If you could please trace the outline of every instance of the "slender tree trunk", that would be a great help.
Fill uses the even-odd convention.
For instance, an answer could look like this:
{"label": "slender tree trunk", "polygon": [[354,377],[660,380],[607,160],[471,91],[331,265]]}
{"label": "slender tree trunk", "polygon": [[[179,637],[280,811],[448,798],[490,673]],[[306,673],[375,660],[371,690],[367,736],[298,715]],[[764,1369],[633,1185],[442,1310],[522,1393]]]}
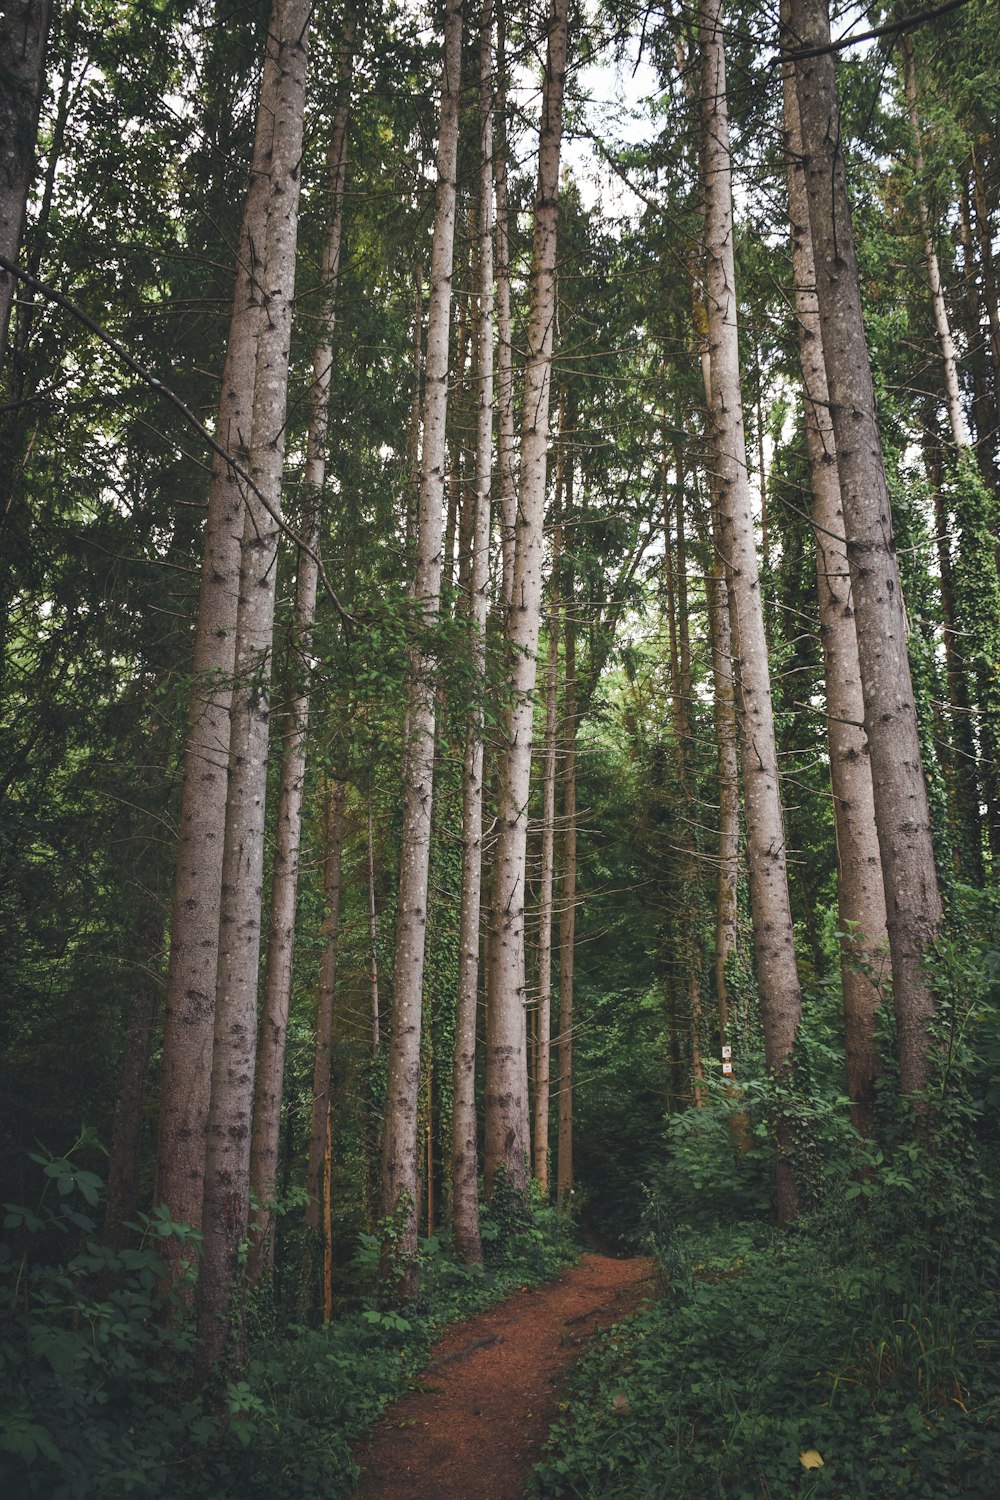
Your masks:
{"label": "slender tree trunk", "polygon": [[238,616],[222,884],[211,1100],[206,1137],[202,1262],[198,1288],[199,1373],[204,1376],[220,1358],[226,1346],[238,1247],[246,1235],[249,1207],[249,1158],[257,1027],[256,1012],[260,942],[270,678],[277,551],[294,284],[310,0],[274,0],[268,39],[268,64],[260,104],[271,120],[267,225],[259,283],[262,302],[250,436],[250,474],[255,487],[246,497]]}
{"label": "slender tree trunk", "polygon": [[848,1090],[855,1129],[865,1138],[873,1134],[876,1078],[880,1070],[874,1029],[886,962],[886,914],[868,747],[863,725],[864,712],[834,432],[830,415],[804,175],[797,97],[792,69],[785,66],[784,99],[792,257],[803,386],[806,441],[812,491],[821,638],[825,668],[827,725],[838,869],[838,902]]}
{"label": "slender tree trunk", "polygon": [[[713,717],[716,748],[719,810],[715,913],[714,977],[720,1048],[730,1044],[730,1008],[727,971],[738,940],[739,821],[739,763],[732,644],[726,579],[722,551],[718,477],[710,464],[706,479],[709,491],[709,530],[711,539],[711,562],[705,584],[713,679]],[[708,430],[712,405],[711,354],[707,335],[708,313],[692,278],[695,326],[704,330],[700,358]]]}
{"label": "slender tree trunk", "polygon": [[[6,0],[0,23],[0,256],[13,263],[18,260],[24,231],[28,199],[35,168],[35,150],[41,104],[45,86],[45,60],[52,0]],[[0,366],[4,362],[16,279],[0,268]]]}
{"label": "slender tree trunk", "polygon": [[[669,489],[664,494],[664,544],[669,586],[672,705],[676,774],[685,820],[690,820],[692,809],[692,789],[689,771],[689,730],[688,707],[691,691],[691,675],[686,566],[686,546],[683,499],[684,483],[680,452],[675,455],[676,554],[671,539],[671,501]],[[700,1110],[706,1101],[702,1040],[703,1006],[700,975],[701,959],[697,919],[689,904],[682,919],[678,955],[686,976],[691,1045],[691,1065],[694,1105]],[[682,835],[680,869],[682,890],[689,901],[698,884],[696,851],[690,826]]]}
{"label": "slender tree trunk", "polygon": [[996,270],[993,249],[993,233],[985,196],[981,159],[974,145],[971,152],[973,197],[983,279],[983,290],[990,330],[990,347],[994,377],[995,400],[1000,415],[1000,306]]}
{"label": "slender tree trunk", "polygon": [[992,352],[992,341],[982,330],[981,292],[979,282],[972,224],[972,187],[970,182],[972,167],[970,162],[963,175],[959,200],[959,229],[963,252],[963,278],[965,289],[963,331],[967,351],[966,362],[972,384],[972,413],[975,432],[975,457],[984,482],[990,490],[997,488],[997,472],[993,448],[997,424],[997,411],[989,387],[986,366]]}
{"label": "slender tree trunk", "polygon": [[952,844],[959,876],[979,886],[983,881],[982,834],[976,748],[963,640],[958,625],[954,569],[950,539],[951,521],[944,492],[944,461],[935,425],[924,429],[925,468],[933,492],[944,654],[944,666],[950,720],[947,761],[943,761],[948,786]]}
{"label": "slender tree trunk", "polygon": [[371,795],[369,791],[367,814],[367,881],[369,936],[369,972],[371,1003],[371,1049],[373,1058],[377,1056],[380,1045],[380,1010],[378,956],[377,945],[378,937],[375,880],[373,822]]}
{"label": "slender tree trunk", "polygon": [[713,502],[712,531],[715,541],[715,556],[706,582],[712,662],[715,742],[718,766],[719,824],[716,882],[714,966],[715,988],[721,1046],[730,1043],[729,965],[738,943],[739,803],[738,749],[732,647],[725,572],[719,549],[718,506]]}
{"label": "slender tree trunk", "polygon": [[[956,354],[944,296],[943,286],[926,196],[922,181],[925,168],[917,98],[916,71],[911,37],[904,32],[902,42],[905,59],[906,93],[910,122],[915,148],[913,167],[917,182],[916,200],[922,237],[926,272],[931,295],[935,330],[937,340],[952,440],[959,454],[969,451],[969,436],[962,407]],[[801,196],[805,199],[804,183]]]}
{"label": "slender tree trunk", "polygon": [[501,598],[504,610],[509,610],[513,594],[514,562],[517,501],[517,463],[511,306],[508,186],[508,153],[506,119],[506,73],[504,11],[501,5],[497,19],[498,57],[495,122],[497,139],[494,166],[496,202],[497,346],[496,394],[498,416],[497,466],[499,481],[499,527],[501,543]]}
{"label": "slender tree trunk", "polygon": [[334,112],[327,160],[330,188],[330,215],[321,273],[321,290],[324,300],[321,333],[314,354],[304,481],[306,504],[305,540],[309,549],[299,554],[295,608],[295,668],[300,682],[291,703],[280,776],[271,900],[270,930],[259,1038],[251,1147],[251,1188],[258,1202],[250,1263],[250,1279],[254,1283],[273,1269],[274,1237],[271,1228],[271,1205],[275,1195],[287,1026],[291,994],[310,699],[313,626],[315,622],[322,507],[325,484],[337,287],[342,240],[348,118],[356,23],[352,13],[345,18],[338,62],[338,101]]}
{"label": "slender tree trunk", "polygon": [[[702,0],[699,31],[702,52],[703,172],[705,210],[706,292],[711,358],[712,403],[710,412],[709,457],[718,482],[722,549],[726,571],[739,700],[744,801],[755,956],[768,1069],[775,1078],[788,1077],[801,1008],[787,880],[786,855],[771,696],[742,413],[737,325],[731,177],[725,66],[719,0]],[[786,1132],[780,1125],[776,1131],[779,1224],[789,1222],[797,1210],[797,1192],[787,1153]]]}
{"label": "slender tree trunk", "polygon": [[[425,648],[414,652],[409,674],[406,737],[403,753],[404,814],[396,929],[391,1037],[383,1139],[380,1217],[401,1220],[397,1250],[402,1259],[400,1291],[415,1291],[418,1193],[417,1140],[422,993],[426,928],[435,733],[435,703],[431,653]],[[432,628],[440,613],[449,339],[456,205],[456,183],[461,71],[462,19],[461,0],[447,0],[444,27],[444,62],[428,325],[415,588],[415,596],[425,630]],[[386,1270],[391,1243],[386,1241]]]}
{"label": "slender tree trunk", "polygon": [[506,630],[513,703],[507,715],[498,800],[498,837],[494,869],[484,1112],[486,1117],[485,1176],[488,1193],[499,1170],[518,1194],[526,1188],[530,1147],[525,1009],[525,873],[533,710],[541,611],[545,497],[553,334],[555,315],[557,214],[567,43],[567,0],[551,0],[541,126],[521,440],[521,465],[513,589]]}
{"label": "slender tree trunk", "polygon": [[[163,1032],[155,1202],[164,1204],[175,1222],[201,1225],[207,1122],[210,1096],[230,733],[230,714],[245,498],[235,470],[215,454],[210,485],[194,642]],[[276,60],[268,50],[246,203],[242,220],[232,313],[216,434],[220,444],[246,470],[251,458],[249,450],[261,316],[259,282],[266,237],[270,180],[271,111],[266,104],[276,90]],[[188,1259],[180,1241],[167,1240],[163,1248],[168,1287],[174,1285]]]}
{"label": "slender tree trunk", "polygon": [[324,1133],[325,1144],[323,1158],[322,1185],[323,1273],[323,1322],[325,1327],[331,1322],[333,1309],[333,1239],[332,1204],[332,1101],[328,1101]]}
{"label": "slender tree trunk", "polygon": [[[463,419],[467,405],[467,366],[470,342],[470,321],[468,304],[471,292],[471,267],[465,264],[459,284],[459,294],[457,300],[453,363],[450,370],[449,472],[446,487],[447,502],[444,538],[443,587],[446,597],[452,594],[456,578],[456,548],[458,553],[458,573],[462,565],[461,533],[463,526],[463,493],[466,477],[464,461],[466,454],[463,444]],[[476,233],[472,226],[469,237]]]}
{"label": "slender tree trunk", "polygon": [[[559,648],[559,579],[562,545],[561,510],[565,465],[565,454],[560,451],[556,484],[556,516],[551,565],[547,669],[545,689],[546,720],[543,743],[541,857],[539,907],[537,1040],[534,1085],[534,1178],[545,1201],[549,1192],[549,1142],[553,896],[555,849],[556,755]],[[565,401],[563,397],[560,425],[561,436],[565,437]]]}
{"label": "slender tree trunk", "polygon": [[[475,707],[467,733],[463,774],[463,860],[459,950],[459,985],[455,1027],[451,1172],[453,1232],[457,1251],[467,1264],[482,1260],[478,1213],[475,1078],[482,872],[484,743],[482,708]],[[476,367],[478,390],[475,481],[468,606],[476,682],[480,692],[484,686],[486,630],[489,601],[490,496],[492,476],[494,397],[493,120],[493,0],[483,0],[479,25],[480,69],[480,169],[478,243],[478,305]]]}
{"label": "slender tree trunk", "polygon": [[[924,970],[924,959],[937,937],[941,911],[906,640],[906,625],[869,361],[863,326],[859,280],[840,138],[839,113],[832,56],[827,53],[795,63],[824,358],[836,445],[875,801],[875,810],[886,899],[902,1092],[917,1094],[927,1081],[934,997]],[[829,18],[824,0],[791,0],[789,45],[806,48],[829,46]]]}
{"label": "slender tree trunk", "polygon": [[406,583],[408,593],[412,595],[415,577],[419,501],[423,395],[422,375],[423,353],[423,264],[418,262],[414,268],[414,298],[412,344],[412,371],[413,385],[410,407],[410,417],[407,446],[406,529]]}
{"label": "slender tree trunk", "polygon": [[557,1156],[557,1204],[564,1213],[571,1209],[574,1184],[573,1136],[573,1056],[575,937],[577,897],[577,798],[576,769],[578,721],[576,667],[576,624],[572,614],[574,589],[571,576],[568,581],[564,610],[564,721],[562,767],[563,801],[562,874],[560,896],[559,955],[559,1020],[557,1041],[559,1110]]}
{"label": "slender tree trunk", "polygon": [[[328,1150],[328,1133],[331,1114],[331,1076],[336,986],[339,946],[342,850],[347,786],[339,781],[326,789],[324,815],[324,894],[326,909],[322,926],[323,945],[317,989],[313,1079],[306,1189],[305,1225],[308,1239],[313,1240],[321,1221],[322,1183],[323,1164]],[[307,1246],[307,1269],[311,1258],[311,1246]]]}

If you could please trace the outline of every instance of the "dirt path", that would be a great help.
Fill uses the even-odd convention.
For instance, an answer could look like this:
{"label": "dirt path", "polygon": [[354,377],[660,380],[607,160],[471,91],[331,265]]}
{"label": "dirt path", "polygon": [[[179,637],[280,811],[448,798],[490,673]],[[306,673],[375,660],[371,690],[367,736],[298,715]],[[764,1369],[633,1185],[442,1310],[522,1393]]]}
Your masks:
{"label": "dirt path", "polygon": [[622,1319],[653,1291],[655,1268],[651,1259],[617,1260],[589,1253],[552,1283],[516,1294],[498,1307],[456,1326],[435,1346],[422,1377],[423,1389],[412,1392],[393,1405],[356,1456],[363,1472],[357,1493],[361,1500],[520,1500],[549,1428],[556,1415],[561,1377],[594,1332]]}

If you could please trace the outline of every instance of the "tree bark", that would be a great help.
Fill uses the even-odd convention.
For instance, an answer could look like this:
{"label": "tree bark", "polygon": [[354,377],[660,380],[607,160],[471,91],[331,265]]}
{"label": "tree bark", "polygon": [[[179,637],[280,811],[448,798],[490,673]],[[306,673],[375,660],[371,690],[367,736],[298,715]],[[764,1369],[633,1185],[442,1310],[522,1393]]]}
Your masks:
{"label": "tree bark", "polygon": [[[322,1183],[323,1165],[329,1146],[328,1135],[331,1112],[331,1071],[334,1029],[334,1017],[340,926],[341,868],[347,785],[339,781],[326,790],[324,816],[324,894],[326,909],[322,926],[323,946],[317,990],[313,1080],[306,1188],[305,1226],[308,1234],[319,1229],[321,1221]],[[307,1262],[312,1258],[307,1247]]]}
{"label": "tree bark", "polygon": [[[201,1226],[207,1121],[210,1097],[230,733],[230,715],[245,495],[234,469],[215,454],[213,461],[195,630],[163,1032],[155,1202],[164,1204],[175,1222]],[[263,83],[248,190],[241,226],[233,304],[216,435],[221,446],[246,470],[248,465],[260,319],[258,284],[266,238],[270,173],[271,116],[263,101]],[[174,1286],[191,1257],[180,1241],[165,1241],[166,1286]],[[268,96],[276,86],[274,60],[268,51],[264,67]]]}
{"label": "tree bark", "polygon": [[298,684],[291,704],[280,775],[271,899],[270,930],[259,1037],[251,1148],[251,1187],[258,1203],[250,1260],[250,1279],[253,1284],[273,1269],[274,1243],[270,1210],[275,1195],[287,1027],[291,994],[312,667],[312,641],[316,612],[321,524],[326,471],[336,298],[342,241],[348,117],[354,54],[355,17],[351,13],[344,20],[337,70],[337,103],[333,117],[327,160],[330,190],[330,218],[324,248],[320,282],[323,304],[321,334],[314,353],[304,480],[306,515],[304,531],[307,548],[299,554],[295,607],[295,649]]}
{"label": "tree bark", "polygon": [[[933,316],[952,440],[959,455],[968,452],[970,443],[961,401],[957,360],[945,299],[928,206],[922,180],[925,168],[918,106],[915,63],[911,36],[904,33],[902,43],[905,59],[906,94],[910,123],[914,141],[913,169],[916,177],[916,199],[923,244],[925,266],[932,302]],[[805,198],[804,184],[801,195]]]}
{"label": "tree bark", "polygon": [[560,895],[559,958],[559,1020],[557,1041],[558,1083],[557,1206],[566,1213],[571,1209],[574,1186],[573,1129],[573,1099],[575,936],[577,897],[577,795],[576,772],[578,717],[576,669],[576,625],[572,614],[574,589],[569,581],[564,607],[564,718],[562,768],[563,802],[562,873]]}
{"label": "tree bark", "polygon": [[[385,1240],[384,1270],[399,1274],[401,1294],[415,1292],[418,1194],[417,1134],[423,973],[426,930],[435,733],[435,693],[431,652],[426,646],[413,652],[407,692],[407,720],[402,769],[404,812],[396,927],[391,1036],[382,1159],[380,1215],[384,1223],[398,1220],[399,1238]],[[462,0],[447,0],[444,25],[444,62],[428,323],[415,587],[415,598],[424,631],[432,629],[440,613],[445,476],[449,338],[456,208],[456,182],[461,82]]]}
{"label": "tree bark", "polygon": [[[549,1193],[549,1144],[553,896],[555,849],[556,754],[559,647],[559,578],[562,549],[561,507],[566,455],[561,451],[557,461],[555,530],[552,549],[548,633],[548,653],[545,692],[546,717],[543,743],[542,774],[541,856],[539,904],[537,1039],[535,1059],[533,1151],[534,1177],[545,1202]],[[565,399],[559,415],[561,436],[565,436]]]}
{"label": "tree bark", "polygon": [[925,468],[933,492],[945,676],[950,722],[947,759],[941,757],[947,785],[955,869],[961,878],[981,886],[984,879],[979,785],[977,774],[977,757],[964,644],[958,622],[954,569],[950,535],[952,522],[948,512],[944,486],[945,469],[936,421],[929,416],[934,425],[925,427],[923,444]]}
{"label": "tree bark", "polygon": [[[204,1377],[225,1351],[239,1246],[246,1236],[249,1208],[250,1138],[257,1028],[256,1017],[261,921],[270,675],[286,411],[289,354],[294,288],[310,0],[274,0],[260,108],[270,119],[266,236],[258,283],[261,303],[250,439],[250,474],[255,486],[245,499],[222,882],[211,1099],[206,1137],[202,1262],[198,1286],[198,1371]],[[237,1329],[236,1352],[242,1354],[242,1335]]]}
{"label": "tree bark", "polygon": [[[478,1207],[475,1078],[482,872],[484,743],[482,707],[476,705],[468,728],[463,771],[463,859],[459,946],[459,985],[455,1027],[451,1172],[453,1232],[457,1251],[467,1264],[482,1260]],[[480,167],[478,241],[478,307],[476,365],[478,392],[475,474],[468,608],[476,687],[481,694],[484,686],[487,615],[489,604],[490,495],[492,478],[494,399],[493,107],[493,0],[483,0],[479,25],[480,69]]]}
{"label": "tree bark", "polygon": [[[906,641],[906,626],[870,367],[864,333],[858,273],[840,137],[839,113],[832,57],[827,53],[795,65],[824,357],[837,454],[875,801],[875,810],[886,899],[901,1086],[906,1095],[919,1093],[928,1079],[931,1020],[936,1005],[923,965],[938,933],[941,911]],[[829,18],[824,0],[791,0],[789,31],[796,47],[828,46]]]}
{"label": "tree bark", "polygon": [[494,165],[496,203],[497,341],[496,396],[498,414],[497,464],[499,483],[498,507],[501,548],[501,581],[500,596],[504,612],[509,610],[513,594],[514,562],[517,505],[517,464],[511,305],[508,187],[508,152],[506,122],[506,75],[504,11],[501,5],[497,20],[497,47],[498,57],[495,122],[497,138]]}
{"label": "tree bark", "polygon": [[[709,463],[706,479],[709,491],[709,524],[701,523],[711,539],[711,564],[705,582],[713,681],[713,719],[716,748],[719,807],[715,910],[714,979],[720,1047],[730,1044],[730,1009],[727,971],[738,940],[739,823],[739,766],[733,657],[727,586],[722,551],[718,477]],[[712,404],[711,359],[707,311],[692,274],[692,297],[695,327],[701,336],[700,365],[705,396],[706,433],[710,425]]]}
{"label": "tree bark", "polygon": [[[740,385],[731,178],[725,63],[719,0],[702,0],[699,30],[702,54],[703,172],[705,211],[706,293],[711,359],[711,399],[708,457],[718,481],[722,551],[726,572],[738,697],[748,865],[756,967],[768,1070],[776,1080],[789,1077],[801,1006],[787,879],[786,853],[765,634],[754,533]],[[787,1131],[776,1128],[779,1224],[788,1222],[797,1211],[797,1192],[788,1157]]]}
{"label": "tree bark", "polygon": [[880,1070],[875,1035],[876,1015],[886,968],[886,914],[867,739],[863,727],[864,712],[834,432],[830,413],[802,157],[801,133],[793,73],[785,65],[784,101],[792,260],[815,540],[821,640],[825,669],[827,726],[838,870],[838,907],[848,1089],[854,1126],[862,1137],[871,1137],[874,1126],[875,1082]]}
{"label": "tree bark", "polygon": [[369,973],[371,1004],[371,1056],[376,1057],[379,1051],[381,1036],[378,957],[378,933],[375,882],[374,839],[372,806],[369,792],[367,812],[367,882],[369,938]]}
{"label": "tree bark", "polygon": [[973,198],[983,280],[983,290],[990,330],[990,348],[994,377],[994,391],[998,417],[1000,417],[1000,304],[993,247],[993,233],[985,195],[981,160],[974,144],[971,152]]}
{"label": "tree bark", "polygon": [[[24,231],[28,200],[35,168],[35,151],[41,105],[45,86],[45,60],[51,12],[51,0],[6,0],[0,24],[0,252],[10,263],[18,260]],[[12,275],[0,269],[0,365],[4,363],[16,281]]]}
{"label": "tree bark", "polygon": [[506,638],[513,700],[506,717],[498,799],[498,837],[494,868],[484,1107],[486,1120],[485,1173],[487,1192],[491,1191],[499,1171],[517,1194],[526,1189],[530,1146],[525,1009],[525,871],[533,712],[541,612],[545,493],[556,279],[556,248],[559,171],[567,45],[567,0],[551,0],[541,126],[521,439],[521,462],[512,599],[507,618]]}

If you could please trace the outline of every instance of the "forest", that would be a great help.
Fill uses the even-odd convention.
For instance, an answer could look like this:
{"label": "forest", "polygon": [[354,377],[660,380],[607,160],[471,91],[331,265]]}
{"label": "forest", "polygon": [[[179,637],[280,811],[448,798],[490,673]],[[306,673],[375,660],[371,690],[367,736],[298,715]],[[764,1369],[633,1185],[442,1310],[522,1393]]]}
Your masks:
{"label": "forest", "polygon": [[[996,0],[829,5],[822,0],[607,0],[2,0],[0,51],[0,1488],[15,1500],[274,1500],[361,1495],[689,1500],[995,1496],[1000,1430],[1000,14]],[[478,1349],[500,1412],[500,1336],[476,1322],[522,1306],[529,1322],[596,1274],[646,1290],[588,1332],[589,1305],[558,1303],[566,1365],[518,1471],[453,1483],[417,1456],[407,1490],[374,1478],[371,1431],[395,1401]]]}

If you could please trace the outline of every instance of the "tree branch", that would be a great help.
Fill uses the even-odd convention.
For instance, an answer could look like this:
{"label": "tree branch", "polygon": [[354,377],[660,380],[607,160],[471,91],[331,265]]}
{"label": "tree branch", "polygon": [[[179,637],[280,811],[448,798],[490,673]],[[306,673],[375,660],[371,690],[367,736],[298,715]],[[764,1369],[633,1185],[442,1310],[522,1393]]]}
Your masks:
{"label": "tree branch", "polygon": [[883,25],[864,33],[852,34],[820,47],[797,50],[785,50],[769,60],[769,67],[777,66],[784,62],[805,60],[837,52],[857,43],[897,34],[913,29],[929,21],[945,15],[967,4],[970,0],[948,0],[943,4]]}
{"label": "tree branch", "polygon": [[219,443],[177,393],[136,360],[124,346],[69,298],[0,255],[0,268],[67,312],[90,331],[113,352],[131,373],[175,408],[216,455],[220,457],[231,471],[258,499],[284,536],[316,563],[322,582],[342,621],[348,625],[353,619],[341,604],[330,582],[321,558],[288,524],[261,491],[251,476],[228,451]]}

